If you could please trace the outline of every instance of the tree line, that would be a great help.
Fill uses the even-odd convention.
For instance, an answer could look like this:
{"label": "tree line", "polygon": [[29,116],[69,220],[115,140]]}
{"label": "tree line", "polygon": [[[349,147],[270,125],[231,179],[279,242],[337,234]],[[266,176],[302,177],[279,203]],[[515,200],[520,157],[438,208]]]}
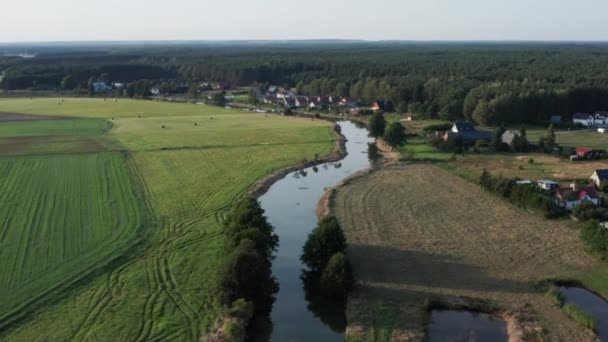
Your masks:
{"label": "tree line", "polygon": [[[6,90],[29,89],[62,89],[62,79],[71,76],[73,87],[85,89],[90,79],[118,81],[130,84],[147,80],[167,94],[185,93],[200,82],[222,82],[237,86],[259,85],[263,88],[271,84],[294,88],[303,95],[337,95],[358,98],[367,104],[379,99],[391,100],[400,112],[409,112],[422,117],[447,120],[468,119],[484,125],[547,121],[553,114],[567,118],[576,111],[608,110],[608,45],[604,44],[384,44],[360,44],[350,44],[313,46],[215,47],[192,47],[128,49],[124,48],[114,52],[100,51],[67,54],[43,53],[32,59],[0,57],[0,70],[4,75],[1,86]],[[146,88],[140,85],[127,95],[147,96]]]}

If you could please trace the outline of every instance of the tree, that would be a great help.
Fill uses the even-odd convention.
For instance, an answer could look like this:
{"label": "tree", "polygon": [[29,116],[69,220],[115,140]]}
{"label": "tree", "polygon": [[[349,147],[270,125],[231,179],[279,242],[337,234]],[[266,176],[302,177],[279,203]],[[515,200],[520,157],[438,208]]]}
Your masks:
{"label": "tree", "polygon": [[528,151],[529,143],[527,139],[526,132],[525,128],[522,126],[519,131],[519,134],[516,134],[513,139],[511,146],[514,151],[517,152],[526,152]]}
{"label": "tree", "polygon": [[547,132],[544,137],[544,145],[549,149],[553,149],[556,143],[556,137],[553,124],[551,124],[548,128]]}
{"label": "tree", "polygon": [[376,138],[381,137],[384,135],[386,127],[386,122],[383,114],[379,112],[375,112],[370,119],[369,124],[369,135],[372,137]]}
{"label": "tree", "polygon": [[255,106],[258,105],[259,101],[257,97],[257,93],[255,88],[252,87],[249,91],[248,94],[248,103]]}
{"label": "tree", "polygon": [[278,284],[272,274],[270,261],[259,254],[256,250],[254,242],[247,240],[242,240],[238,246],[227,256],[221,268],[219,279],[221,288],[223,291],[222,298],[224,303],[228,305],[241,298],[254,304],[256,312],[269,313],[275,300],[275,296],[278,291]]}
{"label": "tree", "polygon": [[71,90],[75,88],[77,84],[73,77],[71,75],[68,75],[64,76],[61,82],[61,87],[65,90]]}
{"label": "tree", "polygon": [[598,221],[587,221],[583,226],[581,230],[580,236],[581,238],[591,250],[597,253],[604,259],[608,256],[608,230],[600,225]]}
{"label": "tree", "polygon": [[319,222],[317,227],[310,233],[306,242],[303,248],[303,253],[301,257],[302,262],[313,272],[320,274],[324,269],[331,257],[336,253],[345,251],[346,245],[346,239],[336,217],[332,216],[326,216]]}
{"label": "tree", "polygon": [[212,102],[214,105],[224,107],[226,103],[225,94],[225,92],[221,91],[223,92],[218,92],[213,95],[212,98]]}
{"label": "tree", "polygon": [[373,162],[380,158],[380,154],[377,147],[375,143],[368,143],[368,159],[372,161]]}
{"label": "tree", "polygon": [[188,98],[193,99],[197,98],[198,94],[198,88],[196,84],[191,84],[191,85],[189,88],[187,95]]}
{"label": "tree", "polygon": [[496,151],[503,151],[505,150],[505,146],[506,144],[502,141],[502,137],[503,135],[506,131],[505,126],[501,125],[495,129],[494,134],[492,138],[491,144],[492,148]]}
{"label": "tree", "polygon": [[393,147],[398,147],[404,145],[406,142],[406,134],[405,127],[401,123],[397,122],[392,122],[389,126],[384,135],[384,141]]}
{"label": "tree", "polygon": [[354,278],[352,273],[352,269],[350,264],[344,253],[340,252],[333,255],[328,262],[320,278],[320,287],[321,291],[325,296],[339,298],[344,298],[352,288],[354,282]]}
{"label": "tree", "polygon": [[266,258],[270,258],[272,254],[276,249],[278,245],[278,236],[274,233],[274,228],[268,221],[264,214],[265,213],[257,200],[252,197],[245,197],[237,203],[225,221],[225,231],[228,242],[233,248],[240,244],[241,241],[247,239],[254,243],[256,251]]}

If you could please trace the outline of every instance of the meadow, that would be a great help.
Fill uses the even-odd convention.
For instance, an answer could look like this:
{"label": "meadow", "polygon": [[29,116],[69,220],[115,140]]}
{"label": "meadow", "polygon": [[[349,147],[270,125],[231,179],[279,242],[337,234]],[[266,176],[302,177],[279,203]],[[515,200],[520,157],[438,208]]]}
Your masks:
{"label": "meadow", "polygon": [[447,301],[462,297],[489,301],[511,312],[534,312],[537,320],[546,328],[549,340],[572,341],[593,341],[593,333],[579,326],[556,307],[535,286],[537,281],[548,278],[584,278],[601,269],[598,262],[586,252],[574,224],[566,220],[548,222],[542,217],[511,205],[477,186],[434,165],[413,164],[386,168],[353,181],[337,190],[333,210],[341,222],[349,243],[348,254],[353,266],[358,285],[349,298],[347,313],[348,324],[347,339],[353,341],[424,340],[424,309],[428,299],[443,299]]}
{"label": "meadow", "polygon": [[[236,199],[243,194],[260,178],[280,168],[330,153],[334,145],[334,137],[330,125],[323,121],[254,114],[205,106],[122,100],[124,110],[109,118],[103,111],[113,105],[110,100],[66,99],[63,105],[57,105],[58,99],[32,100],[24,99],[23,110],[28,113],[43,113],[43,102],[70,110],[62,111],[54,107],[49,115],[78,116],[78,110],[64,104],[81,102],[84,117],[94,118],[97,114],[111,122],[113,128],[100,136],[117,144],[132,166],[132,183],[140,184],[147,220],[136,237],[142,241],[116,261],[98,270],[95,275],[64,292],[61,299],[29,314],[28,319],[20,321],[0,335],[0,339],[12,341],[63,340],[133,340],[140,341],[161,340],[194,341],[211,329],[221,310],[216,294],[215,275],[224,255],[222,229],[223,219]],[[19,101],[0,100],[0,111],[20,112]],[[138,112],[148,113],[140,118]]]}

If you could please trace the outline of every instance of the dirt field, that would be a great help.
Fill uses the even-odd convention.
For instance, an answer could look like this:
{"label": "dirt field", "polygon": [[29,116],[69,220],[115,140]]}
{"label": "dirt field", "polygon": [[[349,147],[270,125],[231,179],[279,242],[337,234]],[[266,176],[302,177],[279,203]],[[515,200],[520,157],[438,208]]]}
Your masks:
{"label": "dirt field", "polygon": [[425,299],[460,297],[490,300],[509,310],[516,311],[532,311],[548,332],[550,340],[565,341],[593,341],[595,337],[572,321],[533,287],[537,280],[552,277],[576,278],[591,270],[597,264],[585,251],[576,231],[569,221],[546,221],[542,217],[513,207],[476,186],[437,167],[430,165],[409,165],[387,168],[355,181],[338,190],[335,197],[334,210],[345,230],[349,243],[348,253],[356,274],[358,285],[349,300],[347,314],[349,325],[347,333],[349,340],[420,340],[424,338],[423,311]]}
{"label": "dirt field", "polygon": [[62,117],[58,116],[45,116],[29,114],[8,113],[4,112],[0,112],[0,122],[13,121],[24,121],[41,120],[45,120],[62,119]]}

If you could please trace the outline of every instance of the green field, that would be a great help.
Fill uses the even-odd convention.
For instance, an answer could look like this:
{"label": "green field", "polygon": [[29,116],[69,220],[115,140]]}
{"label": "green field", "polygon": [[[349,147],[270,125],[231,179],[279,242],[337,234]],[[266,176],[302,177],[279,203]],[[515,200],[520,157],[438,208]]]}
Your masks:
{"label": "green field", "polygon": [[0,259],[0,287],[3,299],[0,305],[0,323],[20,309],[57,289],[78,279],[95,267],[119,254],[136,241],[137,233],[144,221],[140,205],[141,195],[132,179],[127,159],[119,153],[103,153],[82,155],[17,158],[0,158],[0,218]]}
{"label": "green field", "polygon": [[[117,115],[108,134],[94,136],[94,140],[107,139],[125,151],[100,154],[127,156],[132,184],[141,184],[146,222],[137,235],[140,243],[111,264],[71,289],[63,292],[60,300],[28,313],[28,319],[20,321],[0,336],[0,340],[21,341],[56,340],[135,340],[139,341],[162,340],[195,341],[214,324],[220,309],[214,289],[216,270],[224,255],[221,223],[232,203],[260,178],[279,168],[329,153],[334,145],[330,126],[324,121],[252,114],[205,106],[119,100],[133,111],[148,112],[148,116],[140,118],[126,110]],[[90,108],[111,106],[108,101],[66,99],[64,103],[80,102],[83,116],[94,117],[102,110]],[[34,108],[31,102],[57,105],[57,100],[26,100],[21,102],[26,113],[43,113],[44,106]],[[15,100],[0,100],[0,111],[19,112],[20,102]],[[77,153],[73,151],[63,158],[92,158],[100,153]],[[54,107],[48,113],[54,115],[77,115],[78,107],[62,113]],[[37,213],[30,213],[45,226],[46,220]],[[123,241],[131,243],[136,239],[124,237]],[[18,160],[36,157],[13,158]]]}

